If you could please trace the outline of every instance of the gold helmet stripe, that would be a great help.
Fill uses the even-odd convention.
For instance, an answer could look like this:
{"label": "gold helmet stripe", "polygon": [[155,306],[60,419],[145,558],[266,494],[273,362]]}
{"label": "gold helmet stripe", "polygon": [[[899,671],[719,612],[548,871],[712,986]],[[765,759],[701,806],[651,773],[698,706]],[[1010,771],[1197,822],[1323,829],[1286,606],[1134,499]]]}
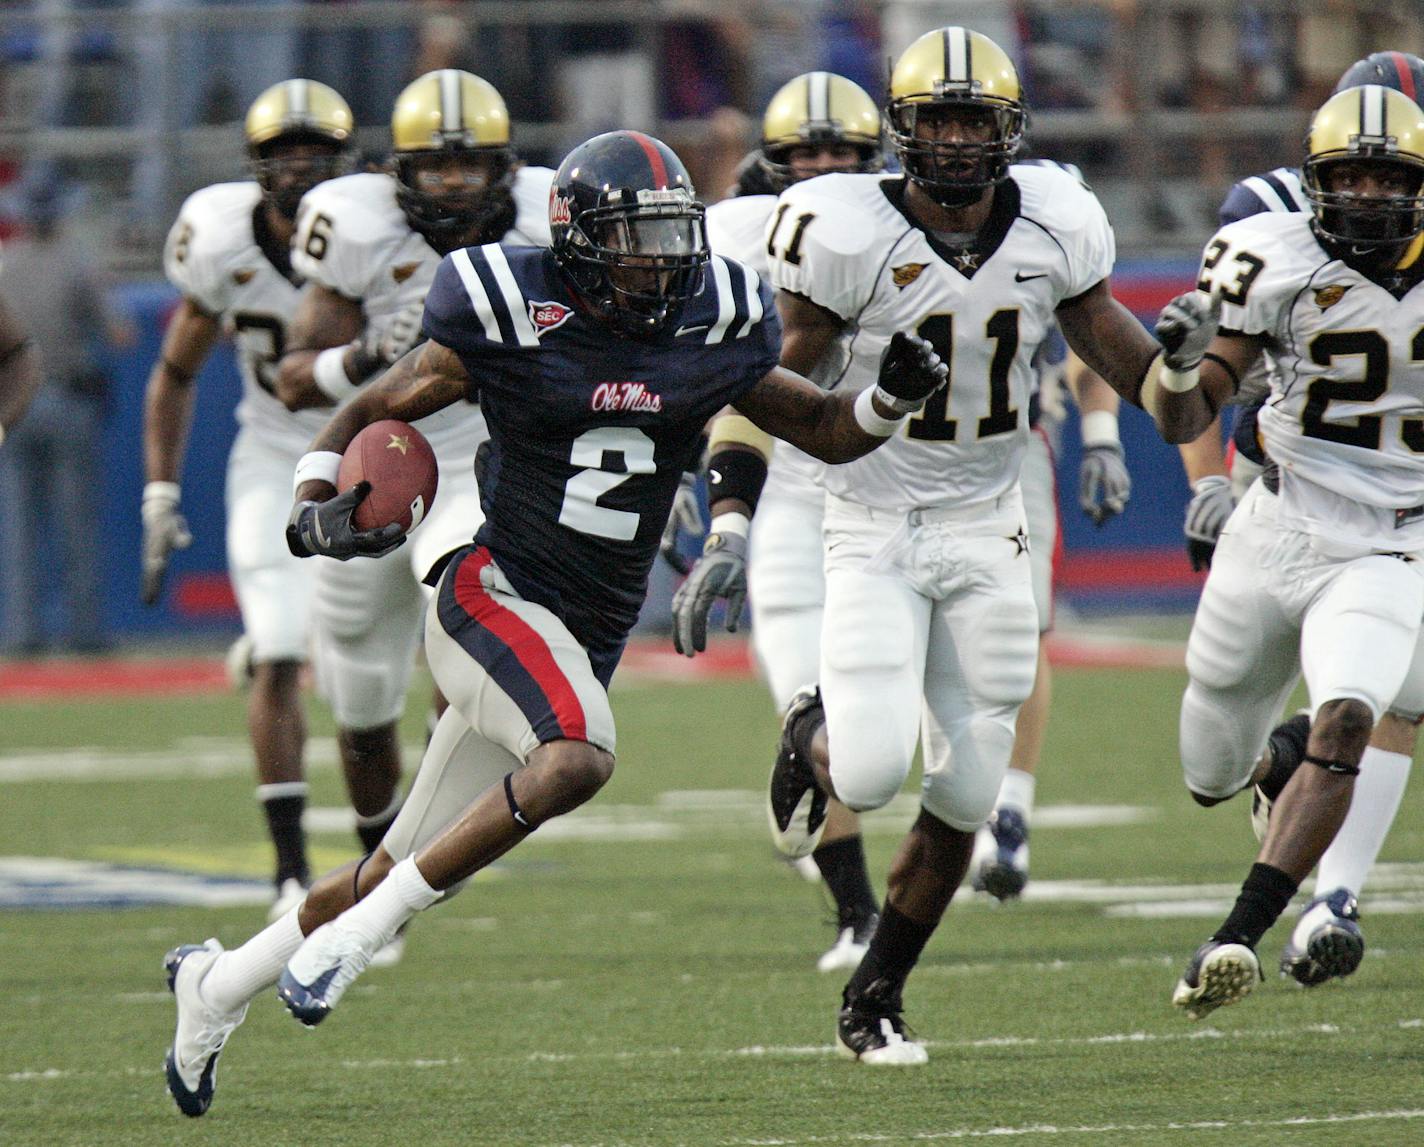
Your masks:
{"label": "gold helmet stripe", "polygon": [[455,69],[442,69],[439,74],[442,126],[443,133],[459,134],[463,129],[462,87],[460,71]]}
{"label": "gold helmet stripe", "polygon": [[807,96],[808,120],[814,123],[829,121],[831,117],[830,108],[830,75],[822,70],[807,74],[808,89]]}
{"label": "gold helmet stripe", "polygon": [[308,83],[305,79],[293,79],[285,83],[288,113],[293,119],[302,119],[308,115],[310,106]]}
{"label": "gold helmet stripe", "polygon": [[944,29],[944,86],[968,84],[972,79],[972,47],[970,39],[963,27],[953,26]]}

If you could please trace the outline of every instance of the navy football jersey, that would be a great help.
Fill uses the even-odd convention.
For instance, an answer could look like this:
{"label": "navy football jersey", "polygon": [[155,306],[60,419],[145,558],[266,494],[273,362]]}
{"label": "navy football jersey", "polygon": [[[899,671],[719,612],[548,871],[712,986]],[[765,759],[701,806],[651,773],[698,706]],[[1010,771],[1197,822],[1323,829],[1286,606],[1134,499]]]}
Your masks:
{"label": "navy football jersey", "polygon": [[700,292],[687,306],[677,328],[650,342],[621,337],[577,306],[549,250],[491,245],[455,251],[442,261],[425,302],[424,333],[458,354],[472,380],[469,398],[482,404],[491,439],[480,477],[485,522],[476,535],[521,595],[552,610],[599,661],[616,658],[645,598],[647,580],[682,472],[694,464],[699,435],[709,418],[748,390],[778,363],[781,327],[768,289],[750,268],[713,255]]}
{"label": "navy football jersey", "polygon": [[1219,209],[1219,219],[1222,226],[1266,212],[1305,212],[1311,210],[1303,188],[1299,169],[1283,167],[1241,180],[1233,186]]}

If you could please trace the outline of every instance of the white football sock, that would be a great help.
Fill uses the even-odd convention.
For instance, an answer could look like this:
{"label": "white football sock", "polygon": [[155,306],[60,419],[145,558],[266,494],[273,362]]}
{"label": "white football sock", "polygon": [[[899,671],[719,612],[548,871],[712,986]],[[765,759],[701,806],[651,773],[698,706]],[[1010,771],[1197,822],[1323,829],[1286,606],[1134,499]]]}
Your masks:
{"label": "white football sock", "polygon": [[1370,746],[1366,748],[1355,783],[1348,813],[1340,829],[1318,865],[1315,895],[1323,895],[1341,886],[1358,896],[1378,855],[1399,808],[1407,783],[1411,762],[1410,756]]}
{"label": "white football sock", "polygon": [[361,901],[341,914],[338,919],[341,926],[359,936],[369,951],[373,952],[391,941],[400,927],[417,912],[429,907],[441,899],[442,893],[430,887],[418,870],[414,857],[410,856],[399,862],[381,883]]}
{"label": "white football sock", "polygon": [[1012,807],[1023,813],[1025,820],[1029,818],[1033,807],[1035,787],[1035,775],[1012,767],[1007,772],[999,790],[996,807]]}
{"label": "white football sock", "polygon": [[233,1011],[247,1003],[265,989],[275,984],[287,962],[304,940],[298,920],[299,906],[294,908],[238,948],[221,953],[200,984],[200,996],[212,1007],[223,1012]]}

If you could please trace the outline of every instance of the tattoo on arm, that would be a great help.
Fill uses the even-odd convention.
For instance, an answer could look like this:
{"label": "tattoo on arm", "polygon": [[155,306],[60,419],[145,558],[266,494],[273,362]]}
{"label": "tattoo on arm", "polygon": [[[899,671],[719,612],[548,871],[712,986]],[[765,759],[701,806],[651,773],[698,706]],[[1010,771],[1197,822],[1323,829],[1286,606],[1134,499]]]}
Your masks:
{"label": "tattoo on arm", "polygon": [[427,341],[414,348],[397,361],[377,380],[333,416],[314,442],[312,449],[342,452],[359,430],[370,423],[387,418],[413,422],[465,398],[469,384],[468,374],[456,353],[434,341]]}

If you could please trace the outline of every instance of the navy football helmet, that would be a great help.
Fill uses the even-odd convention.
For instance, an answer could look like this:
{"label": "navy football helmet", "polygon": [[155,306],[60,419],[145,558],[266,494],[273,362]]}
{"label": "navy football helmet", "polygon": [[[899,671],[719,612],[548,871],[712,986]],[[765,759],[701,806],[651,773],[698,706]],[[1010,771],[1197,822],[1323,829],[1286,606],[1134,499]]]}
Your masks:
{"label": "navy football helmet", "polygon": [[1359,60],[1343,73],[1335,88],[1337,94],[1347,89],[1367,85],[1378,85],[1396,90],[1418,103],[1424,100],[1424,60],[1413,54],[1395,51],[1379,51]]}
{"label": "navy football helmet", "polygon": [[636,131],[621,130],[598,135],[575,148],[561,163],[551,188],[550,215],[553,255],[579,297],[619,333],[640,338],[655,337],[677,322],[687,302],[701,289],[703,272],[710,255],[705,236],[703,205],[697,201],[689,174],[675,153],[661,141]]}

